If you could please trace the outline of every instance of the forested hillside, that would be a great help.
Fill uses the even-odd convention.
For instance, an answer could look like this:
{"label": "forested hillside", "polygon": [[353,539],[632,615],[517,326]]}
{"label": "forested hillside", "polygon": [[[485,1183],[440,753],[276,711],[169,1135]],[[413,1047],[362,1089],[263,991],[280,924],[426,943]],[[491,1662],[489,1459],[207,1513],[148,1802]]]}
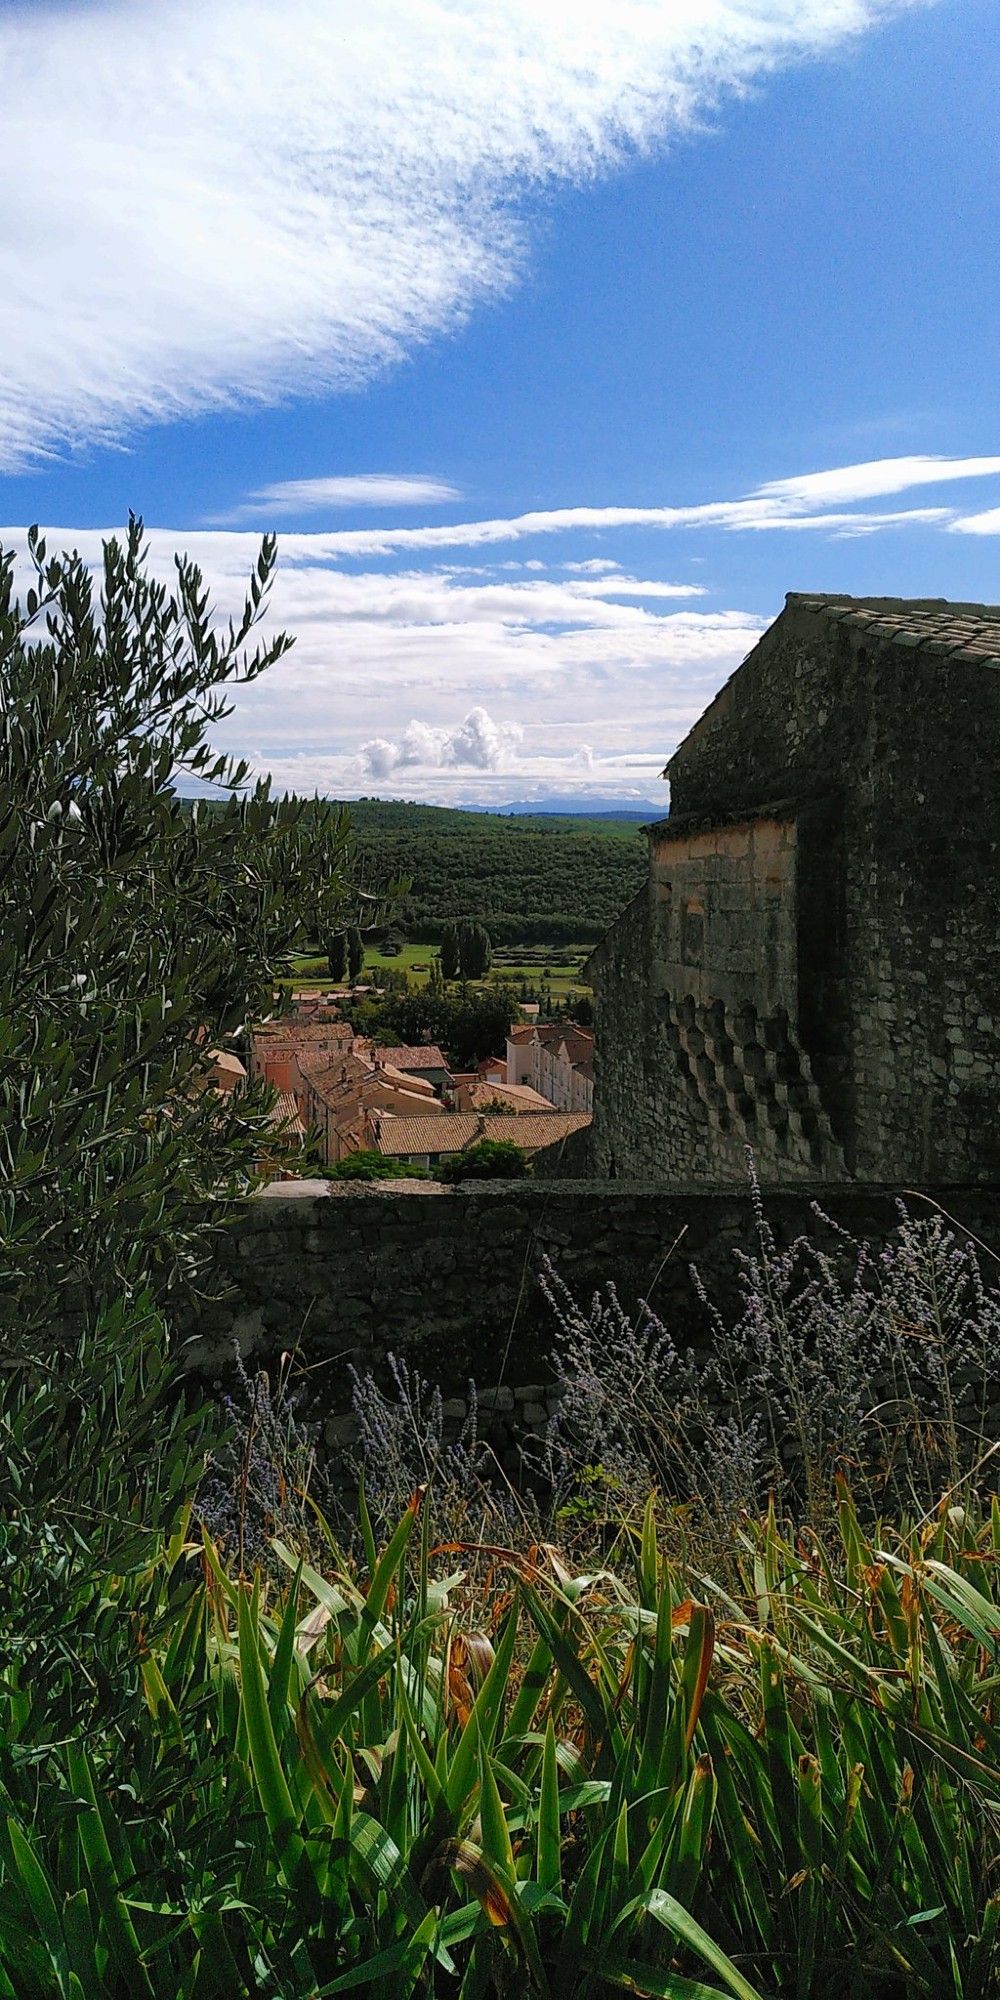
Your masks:
{"label": "forested hillside", "polygon": [[634,894],[645,874],[646,840],[634,824],[573,817],[505,817],[390,801],[359,800],[349,806],[359,856],[367,878],[374,884],[394,876],[409,876],[412,886],[398,917],[402,928],[415,940],[438,941],[443,923],[466,915],[484,921],[495,943],[586,941],[598,938]]}

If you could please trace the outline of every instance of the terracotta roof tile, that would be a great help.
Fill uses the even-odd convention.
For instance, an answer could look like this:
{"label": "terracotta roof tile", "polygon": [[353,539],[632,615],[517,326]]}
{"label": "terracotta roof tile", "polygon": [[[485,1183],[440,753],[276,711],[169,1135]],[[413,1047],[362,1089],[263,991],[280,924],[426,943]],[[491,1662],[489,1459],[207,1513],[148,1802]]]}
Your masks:
{"label": "terracotta roof tile", "polygon": [[571,1113],[552,1110],[546,1113],[487,1116],[484,1121],[484,1136],[494,1140],[509,1139],[527,1150],[534,1150],[557,1143],[574,1132],[590,1125],[592,1121],[589,1113],[579,1112]]}
{"label": "terracotta roof tile", "polygon": [[279,1136],[294,1140],[304,1138],[305,1128],[301,1120],[296,1099],[292,1093],[285,1092],[278,1095],[268,1120],[269,1126],[279,1132]]}
{"label": "terracotta roof tile", "polygon": [[238,1056],[230,1052],[216,1049],[208,1051],[208,1060],[218,1069],[233,1076],[245,1078],[247,1073],[244,1065]]}
{"label": "terracotta roof tile", "polygon": [[414,1153],[444,1154],[459,1151],[476,1136],[480,1121],[475,1113],[442,1114],[438,1116],[398,1116],[382,1112],[373,1118],[373,1135],[376,1148],[385,1155],[398,1157]]}
{"label": "terracotta roof tile", "polygon": [[374,1144],[381,1153],[395,1157],[425,1153],[437,1156],[458,1152],[482,1137],[493,1140],[508,1139],[529,1151],[553,1144],[591,1122],[589,1114],[552,1111],[492,1116],[474,1113],[455,1113],[437,1117],[399,1117],[383,1113],[373,1119]]}
{"label": "terracotta roof tile", "polygon": [[388,1063],[398,1070],[418,1070],[428,1068],[449,1070],[449,1064],[438,1045],[428,1044],[410,1046],[378,1047],[373,1050],[373,1058],[379,1063]]}
{"label": "terracotta roof tile", "polygon": [[469,1095],[471,1107],[475,1110],[486,1110],[493,1104],[509,1105],[512,1111],[522,1113],[532,1110],[542,1111],[550,1107],[544,1095],[529,1085],[514,1085],[485,1079],[470,1086]]}

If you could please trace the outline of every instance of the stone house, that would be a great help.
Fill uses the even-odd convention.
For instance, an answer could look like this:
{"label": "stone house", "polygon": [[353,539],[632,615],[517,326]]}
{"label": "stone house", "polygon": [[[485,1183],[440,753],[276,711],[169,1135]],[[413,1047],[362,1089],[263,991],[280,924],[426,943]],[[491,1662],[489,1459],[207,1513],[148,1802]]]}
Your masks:
{"label": "stone house", "polygon": [[434,1044],[379,1046],[372,1051],[374,1060],[430,1083],[438,1095],[451,1084],[452,1074],[447,1059],[439,1047]]}
{"label": "stone house", "polygon": [[205,1081],[208,1087],[222,1095],[229,1095],[243,1090],[247,1082],[247,1071],[241,1059],[232,1052],[216,1049],[208,1051]]}
{"label": "stone house", "polygon": [[438,1117],[446,1116],[431,1084],[422,1077],[407,1074],[359,1053],[330,1054],[314,1051],[300,1054],[297,1061],[298,1076],[295,1093],[303,1125],[318,1132],[322,1156],[329,1166],[371,1143],[368,1128],[373,1114],[385,1111],[401,1116]]}
{"label": "stone house", "polygon": [[592,1161],[597,1174],[695,1182],[743,1179],[748,1144],[762,1180],[883,1181],[919,1185],[997,1181],[1000,1165],[1000,607],[795,594],[668,763],[671,815],[649,829],[649,880],[592,955],[597,1055]]}
{"label": "stone house", "polygon": [[377,1110],[369,1119],[365,1144],[387,1156],[433,1170],[436,1162],[460,1152],[482,1140],[512,1141],[532,1158],[548,1147],[558,1146],[589,1123],[588,1115],[577,1113],[560,1113],[547,1106],[544,1111],[509,1113],[447,1112],[437,1119],[421,1115],[403,1116]]}
{"label": "stone house", "polygon": [[553,1108],[550,1101],[530,1085],[499,1083],[476,1076],[457,1080],[454,1095],[454,1108],[460,1111],[488,1111],[495,1110],[517,1114],[529,1112],[547,1112]]}
{"label": "stone house", "polygon": [[537,1023],[512,1025],[507,1038],[506,1079],[509,1084],[531,1086],[556,1109],[590,1114],[593,1108],[593,1070],[594,1033],[569,1022]]}
{"label": "stone house", "polygon": [[298,1080],[297,1059],[300,1054],[309,1053],[328,1056],[341,1056],[353,1052],[356,1039],[350,1023],[340,1019],[331,1018],[323,1022],[286,1015],[253,1026],[250,1032],[250,1076],[256,1081],[264,1081],[283,1093],[295,1090]]}

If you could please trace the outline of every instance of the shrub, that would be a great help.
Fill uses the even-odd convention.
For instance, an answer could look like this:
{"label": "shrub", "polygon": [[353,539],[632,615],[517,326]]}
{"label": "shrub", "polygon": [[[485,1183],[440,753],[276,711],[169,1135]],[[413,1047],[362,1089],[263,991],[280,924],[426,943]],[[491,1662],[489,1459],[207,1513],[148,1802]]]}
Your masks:
{"label": "shrub", "polygon": [[406,1161],[383,1156],[375,1150],[360,1149],[324,1170],[328,1179],[338,1181],[367,1181],[391,1179],[428,1179],[427,1172],[422,1168]]}
{"label": "shrub", "polygon": [[483,1139],[476,1142],[461,1152],[444,1158],[436,1170],[439,1180],[451,1183],[472,1179],[516,1179],[525,1177],[529,1171],[528,1155],[512,1141]]}
{"label": "shrub", "polygon": [[343,931],[333,932],[325,944],[326,969],[330,978],[335,985],[341,985],[346,978],[348,960],[346,935]]}
{"label": "shrub", "polygon": [[391,1529],[418,1487],[432,1486],[436,1522],[447,1521],[449,1534],[469,1529],[471,1515],[492,1509],[492,1496],[488,1489],[489,1455],[478,1431],[478,1403],[474,1382],[468,1385],[465,1415],[454,1436],[446,1438],[444,1398],[439,1387],[428,1383],[403,1359],[390,1353],[386,1358],[395,1393],[386,1395],[370,1372],[361,1373],[351,1364],[352,1408],[358,1429],[354,1470],[378,1526]]}
{"label": "shrub", "polygon": [[226,1431],[213,1449],[194,1500],[194,1513],[238,1575],[252,1574],[259,1565],[275,1571],[274,1538],[311,1553],[315,1499],[327,1496],[326,1482],[317,1464],[320,1425],[303,1420],[301,1386],[293,1382],[293,1355],[285,1353],[274,1389],[265,1370],[258,1370],[251,1380],[238,1347],[234,1351],[234,1385],[222,1400],[220,1413]]}
{"label": "shrub", "polygon": [[[1000,1291],[985,1288],[974,1245],[956,1237],[939,1214],[918,1220],[900,1203],[898,1228],[878,1255],[837,1229],[831,1250],[803,1235],[784,1250],[775,1241],[754,1183],[757,1243],[753,1255],[737,1253],[742,1304],[733,1324],[723,1319],[702,1291],[706,1338],[695,1345],[688,1324],[677,1334],[645,1301],[627,1312],[611,1282],[583,1308],[549,1263],[540,1278],[555,1314],[554,1371],[562,1400],[543,1447],[544,1469],[557,1495],[574,1493],[582,1468],[599,1464],[614,1478],[615,1507],[641,1509],[651,1485],[682,1504],[703,1533],[712,1526],[717,1548],[729,1541],[742,1513],[756,1513],[772,1493],[786,1510],[817,1525],[829,1515],[837,1472],[847,1471],[867,1517],[875,1520],[887,1507],[917,1517],[930,1507],[944,1480],[954,1488],[980,1464],[990,1465],[1000,1407]],[[817,1209],[817,1225],[833,1228]]]}
{"label": "shrub", "polygon": [[[209,737],[228,712],[232,687],[260,676],[289,646],[282,634],[256,646],[253,631],[266,605],[276,546],[266,541],[236,625],[216,623],[198,568],[179,558],[172,590],[149,575],[140,522],[132,520],[126,540],[106,543],[99,585],[78,555],[49,556],[36,532],[29,536],[30,589],[17,600],[14,553],[0,553],[0,959],[0,1512],[5,1523],[0,1575],[0,1654],[19,1646],[68,1734],[79,1703],[96,1712],[134,1695],[101,1594],[104,1571],[128,1572],[194,1489],[209,1438],[208,1413],[183,1409],[170,1337],[179,1302],[205,1291],[224,1202],[251,1186],[270,1122],[267,1094],[250,1091],[222,1099],[205,1087],[205,1054],[271,1001],[274,980],[311,931],[350,905],[347,823],[339,810],[272,798],[244,765],[214,751]],[[176,796],[176,773],[227,794],[213,811]]]}

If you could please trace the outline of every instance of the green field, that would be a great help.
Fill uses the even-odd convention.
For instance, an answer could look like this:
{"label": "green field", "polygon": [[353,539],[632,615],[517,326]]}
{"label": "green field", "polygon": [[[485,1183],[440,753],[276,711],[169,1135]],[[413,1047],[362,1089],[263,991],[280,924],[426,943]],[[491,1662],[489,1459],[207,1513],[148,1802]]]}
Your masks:
{"label": "green field", "polygon": [[[584,942],[573,945],[544,946],[528,945],[495,948],[488,980],[472,984],[512,984],[519,989],[523,981],[534,992],[544,985],[551,991],[552,999],[562,1001],[590,992],[581,970],[591,946]],[[436,946],[407,943],[398,954],[386,954],[373,946],[365,954],[365,972],[387,967],[405,973],[414,988],[426,985],[438,952]],[[305,955],[293,961],[292,974],[281,984],[324,989],[331,985],[324,958]]]}

